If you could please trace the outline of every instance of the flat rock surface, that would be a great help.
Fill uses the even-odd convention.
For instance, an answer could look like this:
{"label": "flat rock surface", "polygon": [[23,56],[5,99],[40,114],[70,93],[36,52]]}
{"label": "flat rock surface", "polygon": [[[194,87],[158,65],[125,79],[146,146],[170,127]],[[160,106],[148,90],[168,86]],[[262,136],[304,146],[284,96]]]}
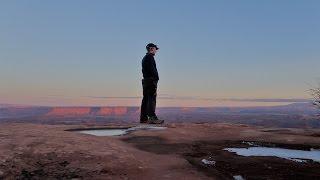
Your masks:
{"label": "flat rock surface", "polygon": [[[301,163],[274,157],[243,157],[221,149],[231,147],[248,147],[248,142],[266,146],[281,147],[306,150],[320,147],[319,130],[284,129],[251,127],[246,125],[218,124],[203,123],[199,124],[191,123],[179,123],[167,124],[164,130],[146,130],[141,128],[121,136],[106,136],[100,137],[67,130],[74,129],[92,128],[92,127],[72,125],[50,125],[15,123],[9,123],[0,125],[0,177],[7,179],[233,179],[233,176],[240,176],[246,179],[320,179],[320,164],[312,161]],[[123,125],[104,125],[103,127],[124,127]],[[203,163],[203,159],[214,162],[212,165]],[[138,124],[130,124],[125,127],[132,127]],[[94,128],[101,128],[100,125]]]}

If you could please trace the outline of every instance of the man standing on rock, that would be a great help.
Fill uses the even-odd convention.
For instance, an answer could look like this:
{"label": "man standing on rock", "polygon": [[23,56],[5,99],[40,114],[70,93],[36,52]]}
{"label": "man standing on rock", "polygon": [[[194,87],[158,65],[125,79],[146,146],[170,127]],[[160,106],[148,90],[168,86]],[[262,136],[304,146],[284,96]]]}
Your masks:
{"label": "man standing on rock", "polygon": [[159,48],[154,44],[153,43],[149,43],[146,47],[147,52],[143,59],[142,60],[142,69],[143,77],[142,81],[143,93],[143,97],[141,105],[140,122],[140,123],[157,124],[161,124],[165,121],[158,119],[158,118],[155,113],[156,105],[157,90],[157,86],[159,78],[157,69],[154,57],[156,53]]}

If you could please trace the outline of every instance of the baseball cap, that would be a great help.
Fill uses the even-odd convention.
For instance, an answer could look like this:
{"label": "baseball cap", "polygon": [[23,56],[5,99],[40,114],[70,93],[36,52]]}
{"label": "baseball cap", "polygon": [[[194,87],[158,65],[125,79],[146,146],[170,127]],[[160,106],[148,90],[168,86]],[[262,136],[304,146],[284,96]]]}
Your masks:
{"label": "baseball cap", "polygon": [[146,49],[149,50],[149,48],[154,47],[158,50],[160,48],[156,47],[158,46],[152,43],[148,43],[150,44],[147,44]]}

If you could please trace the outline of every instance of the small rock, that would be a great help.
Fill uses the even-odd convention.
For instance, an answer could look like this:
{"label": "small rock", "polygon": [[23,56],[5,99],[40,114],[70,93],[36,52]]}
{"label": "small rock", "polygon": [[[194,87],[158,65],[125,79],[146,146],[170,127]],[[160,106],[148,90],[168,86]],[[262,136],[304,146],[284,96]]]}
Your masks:
{"label": "small rock", "polygon": [[213,160],[202,159],[202,161],[201,162],[206,165],[212,166],[215,165],[216,162]]}

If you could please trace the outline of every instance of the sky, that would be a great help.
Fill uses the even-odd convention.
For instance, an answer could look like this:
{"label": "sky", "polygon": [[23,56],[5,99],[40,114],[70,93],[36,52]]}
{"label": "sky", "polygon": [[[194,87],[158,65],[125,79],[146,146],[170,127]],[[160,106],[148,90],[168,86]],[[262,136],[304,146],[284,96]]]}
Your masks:
{"label": "sky", "polygon": [[102,106],[137,106],[141,105],[142,87],[141,60],[146,53],[145,47],[147,43],[152,42],[158,45],[160,49],[155,57],[160,79],[158,85],[157,106],[176,106],[255,105],[291,102],[311,98],[307,91],[320,77],[320,0],[270,0],[266,1],[246,0],[163,0],[159,1],[129,0],[67,0],[44,1],[40,0],[1,0],[0,5],[0,104],[19,104],[65,106]]}

